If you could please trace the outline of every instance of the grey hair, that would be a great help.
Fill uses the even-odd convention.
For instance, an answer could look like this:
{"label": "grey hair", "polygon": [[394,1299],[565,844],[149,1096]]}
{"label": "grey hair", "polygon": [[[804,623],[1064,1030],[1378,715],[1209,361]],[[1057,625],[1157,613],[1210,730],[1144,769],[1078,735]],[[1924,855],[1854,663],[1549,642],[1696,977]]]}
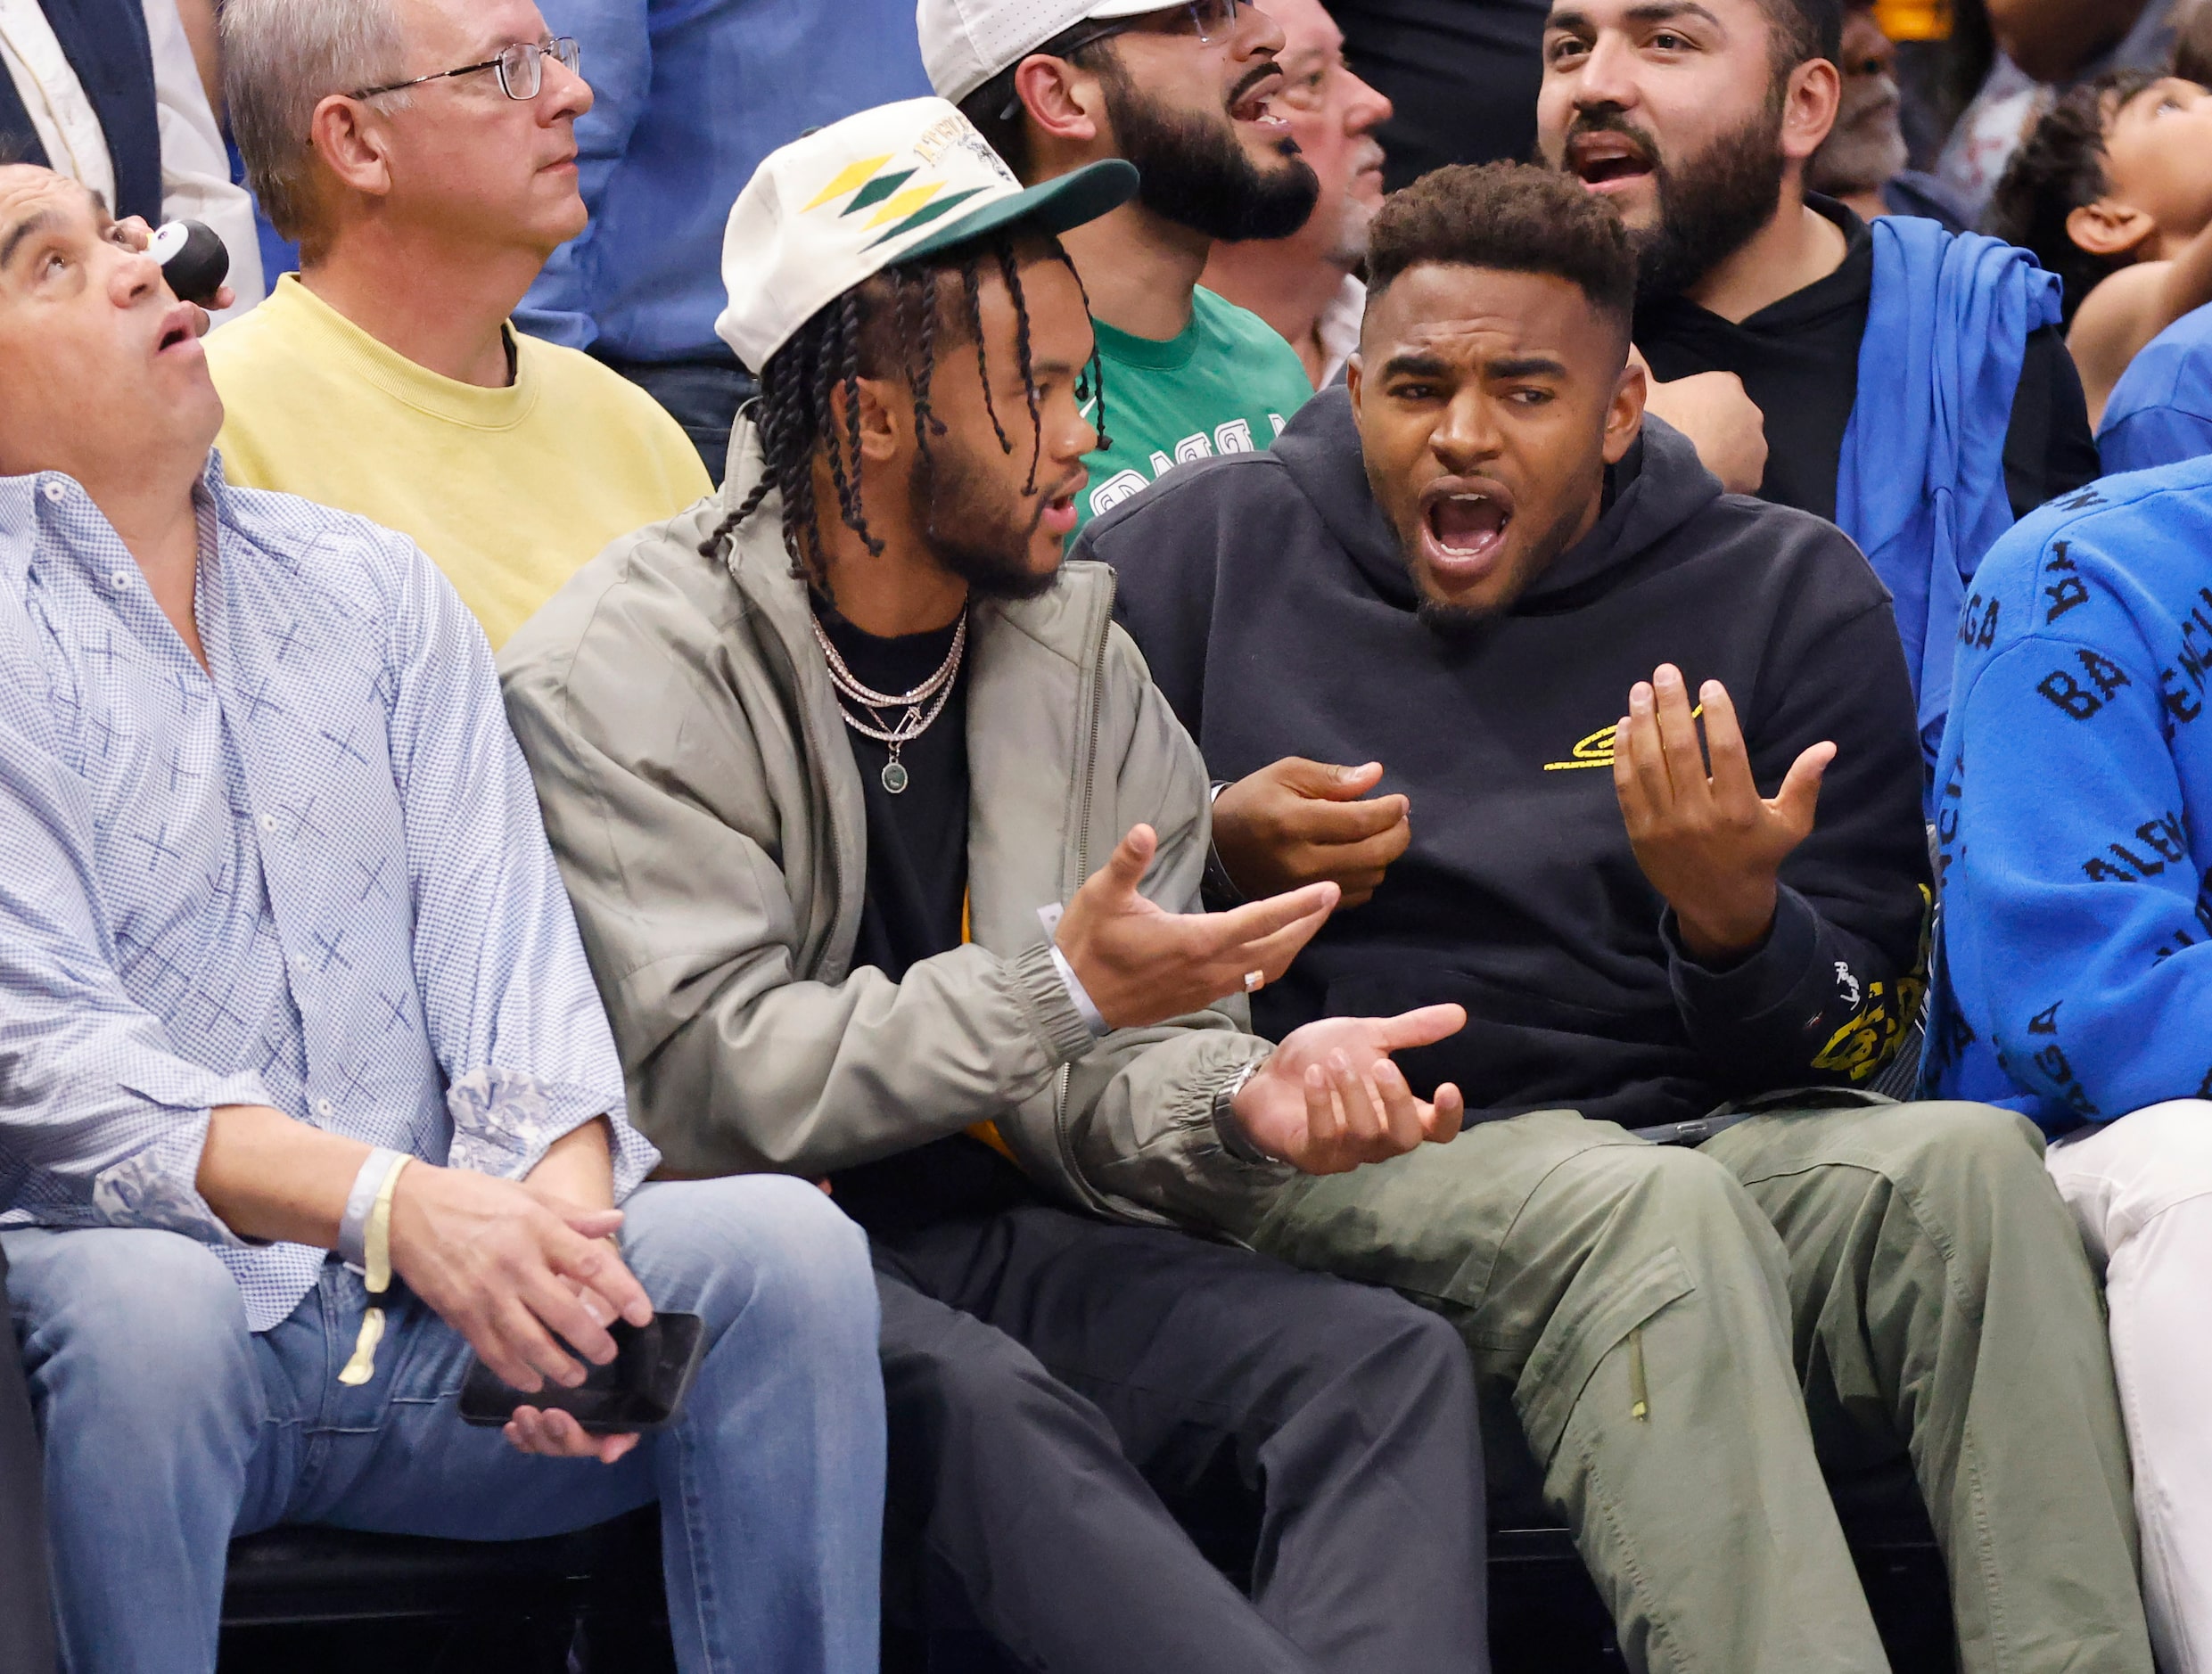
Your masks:
{"label": "grey hair", "polygon": [[[310,121],[323,98],[395,78],[403,73],[404,37],[396,0],[226,0],[220,12],[224,92],[231,127],[251,186],[275,230],[289,239],[304,242],[315,229],[316,204],[312,187]],[[380,96],[387,109],[404,109],[411,95],[405,91]]]}

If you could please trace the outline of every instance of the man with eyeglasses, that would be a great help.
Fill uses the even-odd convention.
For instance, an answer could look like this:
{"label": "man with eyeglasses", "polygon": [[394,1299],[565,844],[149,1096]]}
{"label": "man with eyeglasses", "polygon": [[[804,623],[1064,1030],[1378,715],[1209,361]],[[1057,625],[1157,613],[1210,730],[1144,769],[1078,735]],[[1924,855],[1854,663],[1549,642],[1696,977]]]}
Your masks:
{"label": "man with eyeglasses", "polygon": [[1065,242],[1086,291],[1105,373],[1104,407],[1090,414],[1102,435],[1076,508],[1082,521],[1131,497],[1180,464],[1266,448],[1312,392],[1300,359],[1264,320],[1199,285],[1215,241],[1286,237],[1305,225],[1320,188],[1280,111],[1282,29],[1246,0],[1202,0],[1163,7],[1154,0],[917,0],[917,19],[924,63],[939,94],[958,103],[1020,178],[1032,185],[1113,156],[1137,165],[1142,183],[1132,201],[1070,234]]}
{"label": "man with eyeglasses", "polygon": [[1283,29],[1286,45],[1279,59],[1285,82],[1275,103],[1320,182],[1320,197],[1304,226],[1288,237],[1216,242],[1202,278],[1206,289],[1261,316],[1291,344],[1317,390],[1332,382],[1357,346],[1367,292],[1356,272],[1366,254],[1368,226],[1383,201],[1385,153],[1375,130],[1392,119],[1393,103],[1354,73],[1344,58],[1344,37],[1320,0],[1267,0],[1267,11]]}
{"label": "man with eyeglasses", "polygon": [[232,481],[293,493],[366,516],[410,536],[439,563],[496,647],[586,561],[618,535],[670,514],[709,490],[708,478],[681,427],[644,391],[582,353],[518,333],[507,321],[551,253],[587,223],[578,184],[576,121],[593,103],[575,40],[553,37],[530,0],[232,0],[223,10],[227,105],[254,187],[278,230],[300,242],[302,264],[254,314],[210,337],[208,359],[228,412],[218,445]]}

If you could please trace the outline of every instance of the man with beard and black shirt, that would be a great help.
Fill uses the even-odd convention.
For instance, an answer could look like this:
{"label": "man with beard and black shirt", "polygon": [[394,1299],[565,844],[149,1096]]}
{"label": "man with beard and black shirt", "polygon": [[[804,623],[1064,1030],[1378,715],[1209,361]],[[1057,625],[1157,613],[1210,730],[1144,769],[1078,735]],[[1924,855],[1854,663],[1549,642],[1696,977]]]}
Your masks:
{"label": "man with beard and black shirt", "polygon": [[1137,197],[1065,241],[1086,290],[1113,406],[1093,415],[1103,433],[1077,513],[1083,521],[1138,493],[1180,464],[1266,448],[1313,390],[1296,353],[1262,319],[1198,284],[1214,241],[1279,238],[1301,229],[1316,205],[1320,185],[1270,102],[1283,82],[1275,57],[1286,42],[1281,28],[1246,0],[1199,0],[1164,6],[1155,0],[917,0],[917,23],[925,66],[939,94],[956,102],[1022,179],[1034,185],[1106,158],[1125,158],[1140,172]]}
{"label": "man with beard and black shirt", "polygon": [[2024,252],[1987,237],[1950,234],[1933,221],[1887,217],[1870,225],[1837,202],[1806,194],[1805,169],[1837,119],[1841,0],[1553,0],[1537,122],[1542,155],[1612,201],[1629,226],[1640,258],[1636,343],[1660,379],[1718,370],[1736,373],[1764,416],[1768,455],[1761,497],[1832,518],[1856,541],[1892,594],[1917,701],[1924,764],[1932,766],[1948,703],[1954,635],[1973,571],[1989,546],[2024,512],[2092,480],[2099,472],[2081,389],[2059,331],[2059,285]]}
{"label": "man with beard and black shirt", "polygon": [[[1174,1169],[1235,1194],[1301,1168],[1343,1168],[1457,1133],[1457,1095],[1416,1101],[1387,1055],[1460,1026],[1451,1005],[1386,1020],[1329,1020],[1272,1049],[1241,1028],[1244,994],[1279,975],[1336,901],[1329,883],[1222,915],[1196,911],[1208,837],[1205,768],[1110,614],[1111,576],[1060,562],[1096,432],[1079,404],[1098,367],[1080,288],[1055,237],[1126,200],[1134,171],[1110,161],[1024,191],[957,110],[928,98],[859,113],[770,154],[731,210],[720,331],[762,388],[737,423],[724,491],[596,559],[506,647],[506,694],[627,1066],[634,1110],[680,1176],[778,1169],[819,1178],[871,1235],[881,1292],[893,1552],[920,1561],[924,1621],[974,1620],[1024,1667],[1113,1674],[1410,1674],[1483,1670],[1481,1464],[1465,1359],[1448,1325],[1399,1298],[1183,1235],[1131,1201],[1137,1181]],[[1261,1503],[1250,1599],[1202,1556],[1164,1502],[1244,1484]]]}
{"label": "man with beard and black shirt", "polygon": [[[2026,1120],[1979,1103],[1895,1104],[1863,1094],[1916,1010],[1928,885],[1910,687],[1882,587],[1837,529],[1804,513],[1723,492],[1681,435],[1642,414],[1643,373],[1626,362],[1635,266],[1617,217],[1555,171],[1501,166],[1442,169],[1387,199],[1370,232],[1369,308],[1345,387],[1318,395],[1267,455],[1196,467],[1090,525],[1076,549],[1119,570],[1123,620],[1218,779],[1215,841],[1230,892],[1339,883],[1346,904],[1254,1003],[1257,1027],[1279,1032],[1420,997],[1461,1004],[1468,1028],[1403,1060],[1411,1081],[1455,1083],[1475,1120],[1456,1142],[1229,1202],[1157,1177],[1161,1207],[1303,1266],[1398,1286],[1460,1324],[1489,1392],[1509,1397],[1550,1500],[1570,1518],[1633,1670],[1886,1670],[1816,1465],[1911,1462],[1949,1563],[1962,1667],[1971,1674],[2150,1668],[2135,1574],[2126,1460],[2093,1277]],[[1698,1147],[1647,1145],[1625,1128],[1681,1123]]]}

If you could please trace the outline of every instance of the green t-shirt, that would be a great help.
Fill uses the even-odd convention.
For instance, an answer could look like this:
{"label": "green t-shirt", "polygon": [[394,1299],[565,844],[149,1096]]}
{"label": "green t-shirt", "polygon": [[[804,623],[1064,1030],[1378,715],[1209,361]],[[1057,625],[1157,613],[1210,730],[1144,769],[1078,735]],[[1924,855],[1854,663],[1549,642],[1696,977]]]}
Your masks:
{"label": "green t-shirt", "polygon": [[1166,341],[1133,336],[1101,322],[1093,322],[1104,370],[1106,433],[1111,446],[1085,456],[1090,479],[1077,505],[1081,523],[1132,496],[1179,464],[1267,447],[1313,391],[1295,351],[1260,317],[1200,287],[1194,290],[1192,320],[1180,334]]}

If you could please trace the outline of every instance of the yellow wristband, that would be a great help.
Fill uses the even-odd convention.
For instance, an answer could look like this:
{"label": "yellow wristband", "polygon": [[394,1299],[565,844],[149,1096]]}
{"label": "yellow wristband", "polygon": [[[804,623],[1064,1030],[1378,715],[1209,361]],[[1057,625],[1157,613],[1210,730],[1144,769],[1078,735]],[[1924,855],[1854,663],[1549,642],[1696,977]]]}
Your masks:
{"label": "yellow wristband", "polygon": [[412,1157],[401,1155],[387,1173],[379,1188],[366,1224],[364,1241],[366,1284],[370,1294],[380,1295],[391,1286],[391,1272],[390,1255],[390,1222],[397,1181]]}
{"label": "yellow wristband", "polygon": [[[392,1276],[390,1252],[390,1223],[396,1183],[411,1158],[402,1155],[396,1160],[381,1183],[366,1225],[364,1243],[366,1289],[372,1299],[379,1298],[389,1289]],[[373,1301],[366,1311],[352,1355],[338,1375],[342,1385],[358,1386],[368,1383],[374,1374],[374,1356],[385,1328],[385,1310]]]}

